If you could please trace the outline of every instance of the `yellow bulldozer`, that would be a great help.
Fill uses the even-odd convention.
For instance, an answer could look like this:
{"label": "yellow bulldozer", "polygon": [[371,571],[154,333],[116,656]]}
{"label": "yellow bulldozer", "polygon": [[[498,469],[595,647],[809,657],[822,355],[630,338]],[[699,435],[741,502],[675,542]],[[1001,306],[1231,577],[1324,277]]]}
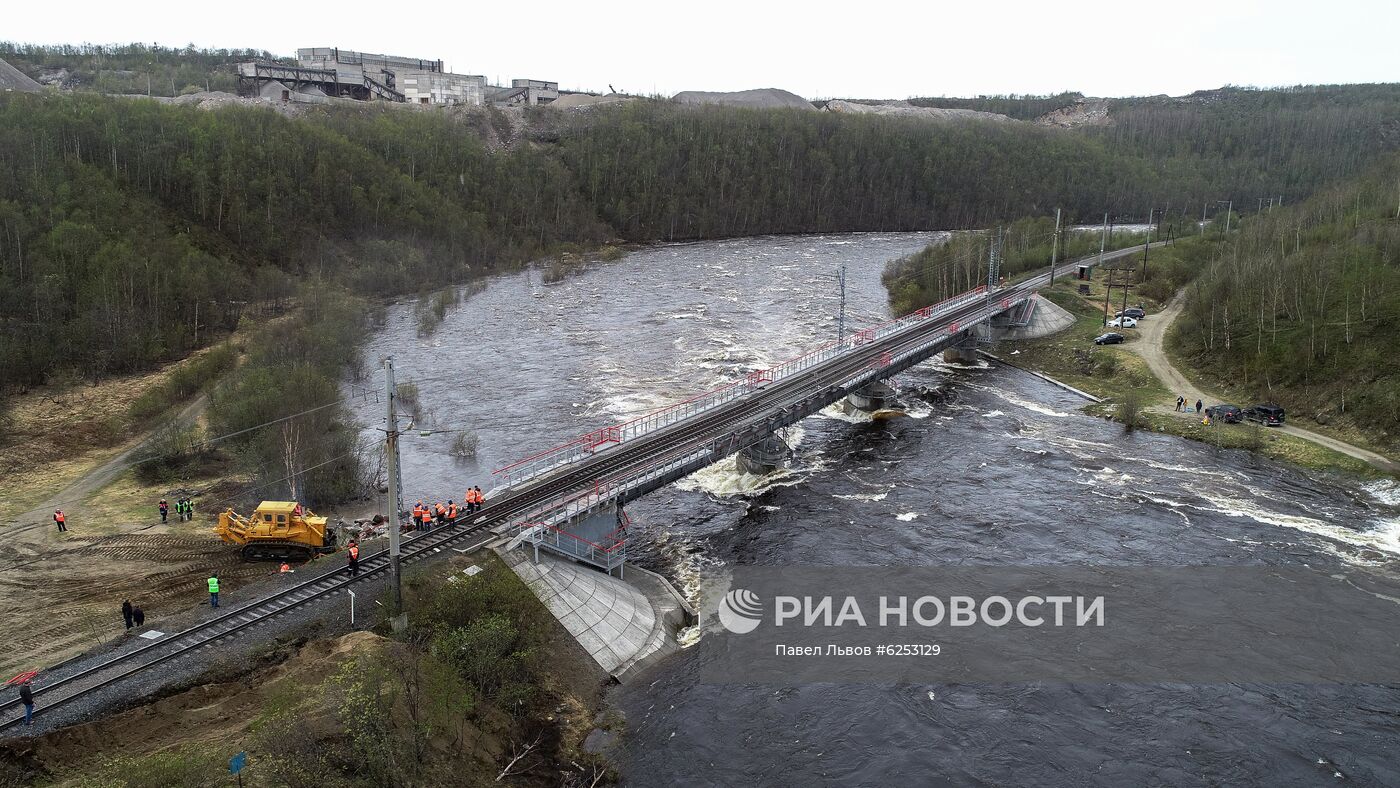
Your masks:
{"label": "yellow bulldozer", "polygon": [[242,546],[241,554],[244,561],[271,560],[306,560],[317,554],[333,552],[336,548],[336,532],[327,529],[327,519],[294,502],[264,501],[255,510],[251,518],[246,518],[229,509],[220,514],[216,532],[224,542]]}

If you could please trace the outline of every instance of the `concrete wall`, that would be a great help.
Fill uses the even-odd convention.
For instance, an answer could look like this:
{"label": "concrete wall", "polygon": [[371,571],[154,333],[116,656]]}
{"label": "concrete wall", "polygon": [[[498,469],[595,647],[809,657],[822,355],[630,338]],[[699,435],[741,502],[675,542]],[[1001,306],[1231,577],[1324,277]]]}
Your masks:
{"label": "concrete wall", "polygon": [[294,89],[289,85],[276,81],[269,81],[262,84],[259,90],[259,96],[277,102],[285,101],[295,103],[329,103],[330,99],[324,92],[314,86],[303,86],[300,90]]}
{"label": "concrete wall", "polygon": [[484,101],[485,77],[476,75],[462,75],[436,72],[414,71],[398,73],[396,89],[403,93],[410,104],[450,105],[481,105]]}

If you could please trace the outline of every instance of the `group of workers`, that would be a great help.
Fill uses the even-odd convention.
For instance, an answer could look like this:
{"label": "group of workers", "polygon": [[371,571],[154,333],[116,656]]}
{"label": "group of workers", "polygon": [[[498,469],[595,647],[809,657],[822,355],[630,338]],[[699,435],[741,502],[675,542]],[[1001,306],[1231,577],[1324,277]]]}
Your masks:
{"label": "group of workers", "polygon": [[[192,520],[194,505],[191,499],[182,497],[178,499],[175,505],[175,511],[179,520],[182,521]],[[159,500],[158,507],[162,524],[167,522],[170,506],[167,500],[163,498]]]}
{"label": "group of workers", "polygon": [[468,488],[465,492],[463,504],[459,507],[455,500],[449,500],[446,505],[438,502],[430,506],[419,500],[411,511],[411,527],[426,530],[435,523],[440,526],[456,520],[459,514],[470,514],[480,510],[484,503],[484,494],[479,486]]}

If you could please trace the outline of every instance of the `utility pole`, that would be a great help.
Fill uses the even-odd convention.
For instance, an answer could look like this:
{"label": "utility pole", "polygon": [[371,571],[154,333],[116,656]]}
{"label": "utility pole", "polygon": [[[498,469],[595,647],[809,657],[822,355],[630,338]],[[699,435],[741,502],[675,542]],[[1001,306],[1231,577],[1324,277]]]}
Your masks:
{"label": "utility pole", "polygon": [[1124,282],[1119,285],[1123,291],[1123,301],[1122,312],[1125,313],[1128,307],[1128,293],[1132,286],[1131,282],[1132,272],[1131,267],[1123,269],[1124,277]]}
{"label": "utility pole", "polygon": [[1108,214],[1105,212],[1101,234],[1101,246],[1096,265],[1103,271],[1103,258],[1106,242],[1108,223]]}
{"label": "utility pole", "polygon": [[838,351],[841,344],[844,340],[844,329],[846,305],[846,267],[843,263],[838,270],[838,280],[840,296],[840,303],[838,315]]}
{"label": "utility pole", "polygon": [[997,233],[992,242],[990,250],[987,286],[987,298],[991,299],[992,295],[998,284],[1002,238],[1002,228],[998,227]]}
{"label": "utility pole", "polygon": [[392,588],[392,613],[394,630],[399,631],[407,624],[403,612],[400,566],[400,532],[402,507],[399,468],[398,443],[399,434],[396,410],[396,390],[392,356],[385,358],[386,401],[387,405],[386,444],[388,528],[390,561],[390,581]]}
{"label": "utility pole", "polygon": [[1107,275],[1107,279],[1105,283],[1105,293],[1104,312],[1102,321],[1102,325],[1106,328],[1108,322],[1109,302],[1113,280],[1113,275],[1116,269],[1110,268],[1102,269]]}
{"label": "utility pole", "polygon": [[1199,234],[1203,235],[1206,224],[1207,218],[1207,211],[1209,203],[1203,204],[1203,209],[1202,218],[1199,230]]}
{"label": "utility pole", "polygon": [[1142,280],[1146,278],[1149,250],[1152,239],[1153,223],[1153,218],[1155,214],[1155,209],[1150,209],[1149,215],[1148,228],[1144,245],[1144,254],[1142,264]]}
{"label": "utility pole", "polygon": [[1055,271],[1058,253],[1058,245],[1060,240],[1061,224],[1061,209],[1057,208],[1056,213],[1056,221],[1055,230],[1052,242],[1052,258],[1050,272],[1049,284],[1053,286],[1055,279]]}

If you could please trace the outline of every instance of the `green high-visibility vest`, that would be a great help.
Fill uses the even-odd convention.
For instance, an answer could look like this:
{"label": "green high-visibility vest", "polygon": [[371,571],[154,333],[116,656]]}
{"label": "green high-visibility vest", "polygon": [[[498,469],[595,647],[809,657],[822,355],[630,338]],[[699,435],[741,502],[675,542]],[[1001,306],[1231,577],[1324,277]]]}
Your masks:
{"label": "green high-visibility vest", "polygon": [[219,593],[219,583],[217,577],[212,577],[208,579],[208,588],[210,594]]}

